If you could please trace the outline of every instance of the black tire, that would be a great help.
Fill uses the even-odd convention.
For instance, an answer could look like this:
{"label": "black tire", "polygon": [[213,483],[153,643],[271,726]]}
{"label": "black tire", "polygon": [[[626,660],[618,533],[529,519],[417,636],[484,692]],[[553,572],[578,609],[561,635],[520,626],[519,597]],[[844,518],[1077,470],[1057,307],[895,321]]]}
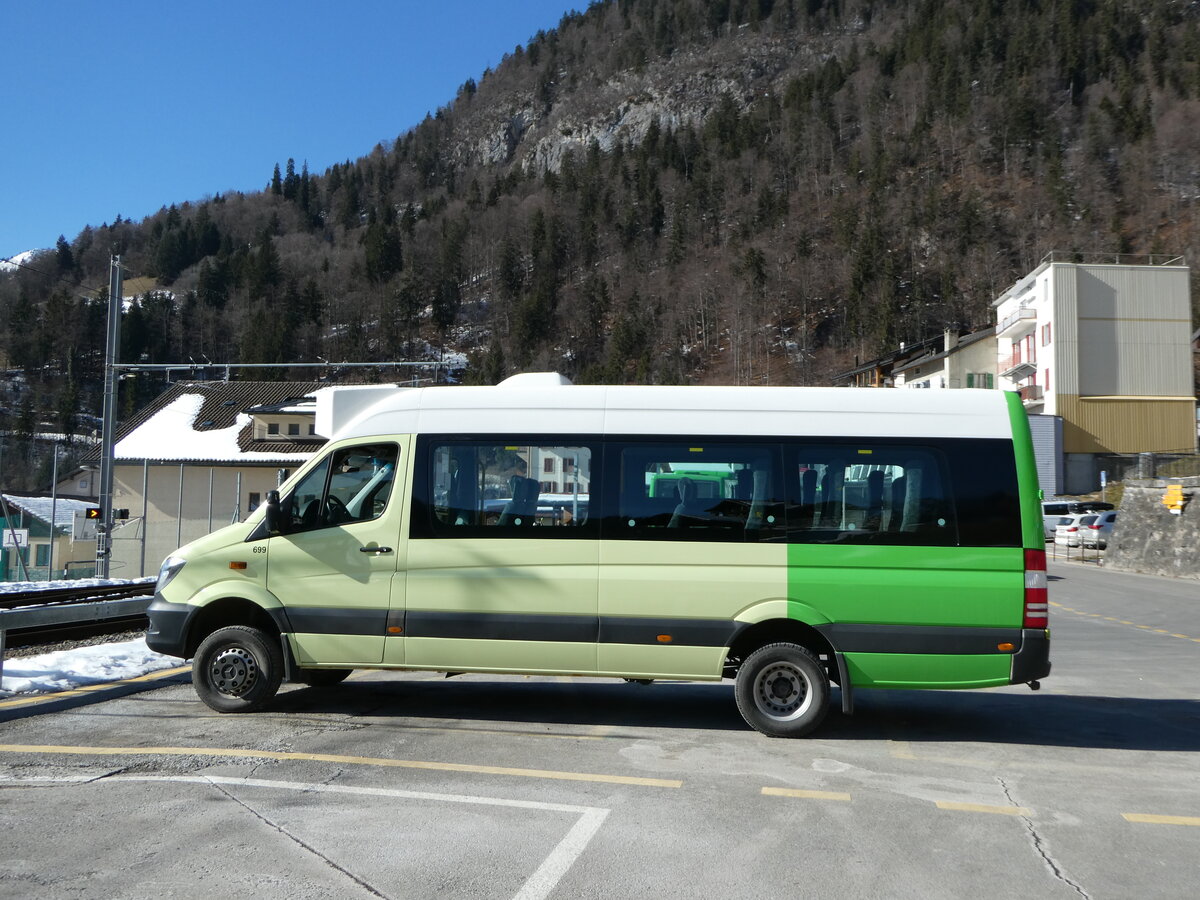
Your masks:
{"label": "black tire", "polygon": [[735,696],[740,713],[749,725],[759,732],[772,737],[799,737],[811,733],[823,720],[829,706],[830,688],[828,674],[815,655],[800,645],[789,643],[775,643],[760,648],[749,655],[739,669],[735,683]]}
{"label": "black tire", "polygon": [[281,682],[284,665],[280,641],[256,628],[237,625],[219,629],[208,636],[200,645],[195,655],[192,670],[193,685],[201,700],[217,712],[250,712],[260,708],[276,695]]}
{"label": "black tire", "polygon": [[350,669],[330,669],[300,668],[294,680],[300,683],[315,687],[328,687],[338,684],[346,679],[354,671]]}

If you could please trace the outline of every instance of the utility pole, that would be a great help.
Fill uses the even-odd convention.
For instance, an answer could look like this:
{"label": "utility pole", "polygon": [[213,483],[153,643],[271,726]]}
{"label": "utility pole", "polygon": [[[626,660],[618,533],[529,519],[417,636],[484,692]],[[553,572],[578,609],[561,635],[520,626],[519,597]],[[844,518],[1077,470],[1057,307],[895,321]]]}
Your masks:
{"label": "utility pole", "polygon": [[51,497],[50,534],[49,555],[47,581],[53,580],[54,562],[54,551],[58,536],[56,526],[57,493],[59,442],[55,441],[53,445],[53,455]]}
{"label": "utility pole", "polygon": [[96,577],[108,578],[112,543],[112,495],[114,443],[116,412],[116,392],[123,285],[120,255],[112,255],[110,262],[110,279],[108,305],[108,318],[102,422],[102,453],[99,494],[100,518],[97,529]]}

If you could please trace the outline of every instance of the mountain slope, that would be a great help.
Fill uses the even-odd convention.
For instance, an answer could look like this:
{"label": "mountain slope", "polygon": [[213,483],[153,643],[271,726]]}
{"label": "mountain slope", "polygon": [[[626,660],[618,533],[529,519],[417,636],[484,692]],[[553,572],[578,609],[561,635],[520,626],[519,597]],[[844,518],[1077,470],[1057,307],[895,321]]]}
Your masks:
{"label": "mountain slope", "polygon": [[[518,368],[553,368],[582,381],[819,383],[854,359],[952,328],[987,325],[991,299],[1051,251],[1195,255],[1200,163],[1193,124],[1200,120],[1200,18],[1195,5],[1171,0],[1014,0],[1007,2],[864,0],[610,0],[564,18],[395,141],[317,175],[292,162],[277,168],[265,191],[172,205],[146,220],[91,228],[43,258],[49,279],[22,271],[0,279],[9,357],[60,396],[72,386],[94,403],[99,351],[94,334],[62,324],[94,317],[70,284],[103,284],[109,246],[118,245],[132,274],[155,276],[177,299],[150,298],[129,312],[123,359],[282,362],[317,359],[388,360],[460,350],[473,354],[469,377],[492,381]],[[130,406],[158,388],[141,377],[125,389]]]}

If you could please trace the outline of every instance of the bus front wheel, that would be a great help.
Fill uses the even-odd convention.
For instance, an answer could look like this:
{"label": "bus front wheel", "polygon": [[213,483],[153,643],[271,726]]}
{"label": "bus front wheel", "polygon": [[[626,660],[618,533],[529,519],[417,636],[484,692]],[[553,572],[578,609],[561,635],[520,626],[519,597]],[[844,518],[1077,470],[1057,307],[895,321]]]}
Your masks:
{"label": "bus front wheel", "polygon": [[739,668],[735,683],[735,696],[741,716],[757,731],[772,737],[799,737],[814,731],[827,713],[830,691],[828,675],[814,654],[800,645],[789,643],[774,643],[762,647],[750,654]]}
{"label": "bus front wheel", "polygon": [[200,644],[193,661],[193,684],[201,700],[217,712],[249,712],[260,708],[276,694],[281,683],[284,664],[279,641],[270,639],[263,631],[252,627],[238,625],[225,627],[213,632]]}

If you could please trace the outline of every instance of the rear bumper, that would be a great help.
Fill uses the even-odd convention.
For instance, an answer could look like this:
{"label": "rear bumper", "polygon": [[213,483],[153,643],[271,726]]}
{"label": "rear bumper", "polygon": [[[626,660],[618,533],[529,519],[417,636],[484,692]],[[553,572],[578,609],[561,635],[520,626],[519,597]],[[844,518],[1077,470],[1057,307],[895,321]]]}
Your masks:
{"label": "rear bumper", "polygon": [[1015,684],[1028,683],[1048,676],[1051,670],[1051,664],[1049,658],[1050,634],[1048,629],[1023,629],[1021,647],[1012,657],[1010,681]]}

